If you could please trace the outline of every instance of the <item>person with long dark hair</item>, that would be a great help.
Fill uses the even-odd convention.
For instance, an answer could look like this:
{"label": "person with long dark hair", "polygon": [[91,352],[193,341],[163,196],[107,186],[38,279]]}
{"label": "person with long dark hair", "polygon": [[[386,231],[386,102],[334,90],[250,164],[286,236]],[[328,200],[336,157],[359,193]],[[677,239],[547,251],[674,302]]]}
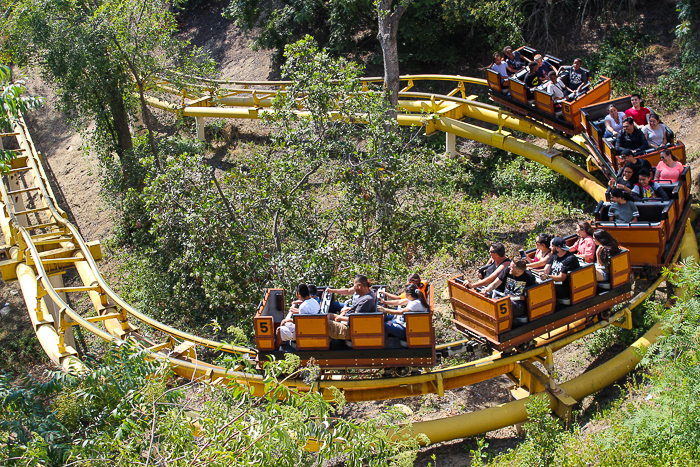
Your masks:
{"label": "person with long dark hair", "polygon": [[575,254],[580,258],[582,258],[585,262],[590,263],[594,262],[595,258],[596,245],[592,237],[593,229],[589,223],[584,221],[578,222],[577,233],[579,237],[575,243],[569,249],[570,252]]}
{"label": "person with long dark hair", "polygon": [[598,247],[596,253],[596,277],[598,281],[610,281],[610,259],[614,256],[620,253],[621,250],[618,243],[610,233],[602,229],[598,229],[593,234],[594,241]]}
{"label": "person with long dark hair", "polygon": [[392,309],[379,306],[378,310],[386,313],[385,320],[385,332],[386,336],[390,336],[397,337],[402,340],[406,340],[406,324],[403,314],[407,312],[411,312],[432,311],[430,305],[422,291],[414,284],[410,284],[405,287],[406,298],[409,300],[407,306],[399,309]]}
{"label": "person with long dark hair", "polygon": [[683,165],[673,153],[670,149],[664,149],[660,155],[660,162],[656,165],[655,181],[662,183],[674,183],[678,182],[681,173],[684,169]]}
{"label": "person with long dark hair", "polygon": [[553,237],[551,235],[544,233],[539,233],[536,239],[536,251],[533,259],[530,259],[527,255],[522,258],[527,263],[527,268],[535,270],[543,268],[547,263],[551,256],[550,243]]}
{"label": "person with long dark hair", "polygon": [[643,127],[642,131],[648,142],[651,147],[657,149],[667,144],[666,129],[658,114],[652,112],[648,118],[648,124]]}
{"label": "person with long dark hair", "polygon": [[[383,296],[382,304],[390,306],[400,306],[405,307],[409,301],[404,291],[399,295],[392,294],[384,291],[382,292]],[[426,295],[427,286],[428,284],[422,281],[420,275],[416,273],[412,273],[407,277],[406,286],[414,284]]]}

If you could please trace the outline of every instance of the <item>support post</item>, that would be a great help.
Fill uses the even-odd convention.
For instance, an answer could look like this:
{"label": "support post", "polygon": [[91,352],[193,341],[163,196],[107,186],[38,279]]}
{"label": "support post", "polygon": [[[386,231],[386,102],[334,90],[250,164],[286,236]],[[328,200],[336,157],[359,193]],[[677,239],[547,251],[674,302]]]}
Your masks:
{"label": "support post", "polygon": [[456,135],[452,133],[448,132],[445,133],[446,137],[446,153],[452,157],[453,157],[457,156],[456,143]]}
{"label": "support post", "polygon": [[197,136],[199,141],[205,141],[205,133],[204,128],[205,126],[204,121],[204,117],[196,116],[196,122]]}

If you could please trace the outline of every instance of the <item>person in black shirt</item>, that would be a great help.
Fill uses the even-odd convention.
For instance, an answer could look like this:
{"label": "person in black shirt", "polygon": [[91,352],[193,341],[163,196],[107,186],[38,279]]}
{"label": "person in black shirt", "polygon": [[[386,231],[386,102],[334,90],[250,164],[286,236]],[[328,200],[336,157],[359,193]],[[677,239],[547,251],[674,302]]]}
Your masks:
{"label": "person in black shirt", "polygon": [[634,164],[630,163],[626,163],[619,171],[616,179],[610,178],[608,186],[609,184],[608,192],[612,189],[617,188],[628,193],[630,193],[637,181],[635,179],[637,178],[635,169]]}
{"label": "person in black shirt", "polygon": [[[487,286],[489,285],[497,279],[501,272],[509,266],[511,261],[508,257],[506,257],[504,245],[500,242],[497,242],[492,244],[489,250],[491,258],[487,264],[482,276],[484,278],[474,283],[468,282],[464,285],[468,288],[473,288]],[[501,283],[497,288],[501,293],[505,288],[505,283]]]}
{"label": "person in black shirt", "polygon": [[506,46],[503,50],[505,60],[508,67],[508,71],[511,75],[521,70],[525,65],[525,61],[521,55],[519,51],[513,51],[511,46]]}
{"label": "person in black shirt", "polygon": [[[482,293],[487,296],[493,290],[493,298],[500,298],[504,296],[511,296],[513,316],[516,317],[527,315],[527,309],[525,301],[524,289],[537,283],[536,279],[532,273],[527,270],[527,264],[523,259],[512,261],[509,269],[503,269],[496,280],[489,285]],[[495,289],[502,284],[506,284],[503,294]]]}
{"label": "person in black shirt", "polygon": [[551,279],[555,281],[555,294],[557,298],[568,298],[570,295],[569,281],[570,283],[569,273],[579,268],[579,260],[575,255],[569,252],[565,242],[562,237],[555,237],[551,243],[552,255],[540,277],[543,280]]}
{"label": "person in black shirt", "polygon": [[573,66],[569,68],[569,84],[568,88],[574,94],[573,97],[574,98],[578,97],[582,90],[587,85],[589,81],[589,77],[587,72],[582,67],[582,61],[580,58],[576,58],[573,63]]}
{"label": "person in black shirt", "polygon": [[617,157],[621,165],[631,164],[634,171],[634,175],[632,179],[636,185],[638,181],[638,174],[641,169],[646,169],[652,171],[654,171],[649,161],[645,159],[641,158],[636,158],[633,154],[629,153]]}
{"label": "person in black shirt", "polygon": [[533,61],[528,64],[529,72],[525,79],[525,84],[527,95],[528,100],[534,99],[534,91],[536,87],[543,83],[537,73],[538,69],[538,63]]}
{"label": "person in black shirt", "polygon": [[618,153],[625,155],[643,151],[649,148],[647,140],[642,131],[635,127],[634,121],[630,116],[623,121],[622,131],[618,134],[615,145],[615,148]]}

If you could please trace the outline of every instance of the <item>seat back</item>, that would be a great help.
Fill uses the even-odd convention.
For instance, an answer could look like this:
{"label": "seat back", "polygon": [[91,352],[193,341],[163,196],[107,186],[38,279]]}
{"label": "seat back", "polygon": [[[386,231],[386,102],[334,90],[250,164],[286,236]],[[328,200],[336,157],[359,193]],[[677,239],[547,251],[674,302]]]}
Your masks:
{"label": "seat back", "polygon": [[611,90],[611,79],[601,75],[596,82],[589,82],[586,92],[580,95],[572,101],[566,101],[562,102],[562,113],[561,118],[570,124],[578,131],[583,130],[581,123],[581,113],[580,109],[593,103],[604,101],[610,98]]}
{"label": "seat back", "polygon": [[691,176],[690,171],[690,166],[685,166],[683,170],[679,176],[678,183],[678,189],[679,211],[684,207],[689,195],[690,191]]}
{"label": "seat back", "polygon": [[320,308],[320,312],[321,314],[325,314],[329,313],[330,309],[330,305],[332,301],[333,297],[333,294],[328,292],[327,288],[325,288],[321,296]]}
{"label": "seat back", "polygon": [[679,199],[680,195],[680,191],[682,187],[682,183],[675,182],[675,183],[660,183],[659,184],[669,198],[669,199],[674,200]]}
{"label": "seat back", "polygon": [[536,108],[541,111],[553,116],[555,115],[555,107],[553,98],[551,94],[547,92],[542,90],[536,89],[534,92],[535,104]]}
{"label": "seat back", "polygon": [[429,348],[434,346],[434,330],[432,320],[432,313],[427,312],[407,312],[403,314],[406,325],[406,339],[409,348]]}
{"label": "seat back", "polygon": [[620,253],[610,258],[610,268],[609,266],[611,288],[615,288],[624,284],[630,281],[631,271],[630,252],[627,250],[622,250]]}
{"label": "seat back", "polygon": [[596,295],[597,291],[597,283],[594,264],[591,263],[577,269],[569,274],[569,280],[571,305],[573,305]]}
{"label": "seat back", "polygon": [[543,58],[545,62],[546,61],[558,69],[562,67],[561,66],[562,60],[559,58],[549,54],[545,54]]}
{"label": "seat back", "polygon": [[528,101],[527,91],[524,83],[515,77],[509,77],[509,87],[512,99],[513,99],[527,105]]}
{"label": "seat back", "polygon": [[[656,150],[648,150],[642,154],[634,157],[637,159],[642,159],[646,160],[650,163],[652,167],[656,167],[660,161],[660,157],[662,149]],[[671,151],[681,163],[685,164],[686,161],[685,146],[680,142],[674,146],[668,147]],[[615,169],[619,171],[619,160]]]}
{"label": "seat back", "polygon": [[327,350],[330,344],[328,315],[324,314],[298,314],[294,316],[297,350]]}
{"label": "seat back", "polygon": [[380,312],[374,313],[355,313],[349,314],[349,322],[352,344],[353,349],[383,349],[385,344],[384,323],[384,314]]}
{"label": "seat back", "polygon": [[666,227],[667,221],[654,223],[644,222],[625,224],[610,222],[596,222],[596,227],[607,231],[617,240],[620,245],[629,251],[631,265],[660,264],[665,248],[667,240],[666,231]]}
{"label": "seat back", "polygon": [[554,311],[556,303],[556,299],[554,285],[554,281],[548,280],[525,289],[528,315],[529,320],[532,321],[547,315]]}
{"label": "seat back", "polygon": [[501,78],[501,74],[491,68],[486,69],[486,77],[490,90],[503,94],[503,90]]}

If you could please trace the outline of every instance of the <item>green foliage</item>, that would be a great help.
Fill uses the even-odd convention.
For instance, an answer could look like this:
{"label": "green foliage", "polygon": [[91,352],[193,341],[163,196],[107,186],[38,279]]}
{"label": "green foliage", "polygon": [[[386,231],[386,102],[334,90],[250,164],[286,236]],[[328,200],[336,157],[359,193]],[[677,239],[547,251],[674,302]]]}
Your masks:
{"label": "green foliage", "polygon": [[655,306],[648,308],[648,312],[661,321],[665,333],[645,351],[641,364],[646,370],[646,384],[628,387],[627,401],[618,401],[609,409],[595,417],[589,424],[600,428],[583,435],[578,429],[566,433],[544,417],[548,410],[541,406],[531,414],[528,406],[528,415],[536,421],[535,431],[528,425],[528,439],[516,449],[498,457],[492,465],[497,466],[557,465],[582,467],[590,465],[611,466],[645,465],[654,466],[669,465],[688,466],[697,465],[700,458],[700,432],[698,428],[700,409],[698,398],[700,391],[700,276],[700,268],[692,258],[668,275],[668,279],[682,292],[672,307]]}
{"label": "green foliage", "polygon": [[611,78],[614,90],[619,94],[636,92],[636,82],[642,60],[652,39],[649,35],[643,33],[638,24],[612,28],[600,43],[597,52],[590,54],[587,60],[591,70],[596,76],[605,76]]}
{"label": "green foliage", "polygon": [[[181,387],[169,387],[167,366],[161,362],[145,360],[145,353],[124,345],[111,347],[101,364],[78,375],[54,374],[46,384],[30,380],[17,387],[7,376],[0,377],[0,462],[4,465],[73,465],[78,464],[126,466],[145,462],[155,466],[246,465],[286,466],[313,465],[340,458],[349,466],[413,465],[418,445],[408,424],[404,435],[390,437],[404,417],[399,410],[390,410],[364,423],[337,417],[336,407],[314,392],[301,393],[281,385],[283,370],[296,377],[299,360],[266,364],[263,381],[265,393],[258,398],[246,387],[233,382],[230,386],[204,387],[184,397],[191,383]],[[306,451],[307,439],[318,445],[317,452]],[[344,397],[335,390],[337,407],[342,408]],[[195,433],[194,419],[199,424]]]}
{"label": "green foliage", "polygon": [[594,357],[600,355],[606,350],[616,344],[626,347],[630,345],[649,330],[657,320],[658,316],[653,312],[659,305],[658,303],[647,301],[632,310],[632,321],[634,325],[633,329],[629,330],[614,326],[609,326],[599,330],[585,338],[585,344],[589,354]]}
{"label": "green foliage", "polygon": [[[356,64],[334,59],[309,38],[287,47],[284,74],[294,82],[274,101],[274,110],[262,119],[271,129],[271,143],[238,156],[229,172],[217,173],[203,160],[204,147],[176,137],[159,141],[160,152],[170,155],[159,170],[154,168],[145,139],[136,139],[134,155],[142,161],[143,190],[130,190],[122,197],[119,239],[123,244],[133,242],[137,252],[130,251],[124,269],[126,297],[158,317],[179,317],[187,327],[196,327],[217,318],[225,328],[231,323],[248,330],[247,316],[256,308],[263,286],[279,286],[290,289],[301,280],[322,284],[347,281],[356,272],[368,273],[377,281],[401,281],[418,258],[430,257],[459,235],[460,214],[450,201],[464,177],[465,165],[443,159],[421,145],[423,128],[399,129],[387,115],[387,108],[380,89],[363,93],[359,77],[362,71]],[[300,115],[299,106],[309,110]]]}
{"label": "green foliage", "polygon": [[654,92],[666,110],[672,110],[685,106],[694,106],[700,97],[700,35],[699,31],[700,21],[700,6],[696,0],[678,0],[677,5],[679,23],[676,29],[676,35],[680,48],[680,62],[679,66],[670,67],[665,74],[660,77],[654,87]]}
{"label": "green foliage", "polygon": [[[11,126],[11,119],[17,118],[21,114],[28,112],[43,105],[43,100],[35,96],[27,96],[23,95],[26,91],[23,80],[13,80],[11,69],[5,65],[0,65],[0,86],[2,90],[0,97],[0,103],[2,107],[2,112],[0,112],[0,131],[10,130]],[[10,167],[10,162],[15,156],[14,152],[4,149],[0,149],[0,173],[7,173]]]}
{"label": "green foliage", "polygon": [[[670,67],[664,75],[660,76],[653,88],[654,93],[665,110],[670,111],[686,106],[694,106],[700,96],[700,81],[695,74],[684,67]],[[700,55],[695,55],[694,60],[700,60]]]}
{"label": "green foliage", "polygon": [[[58,105],[79,131],[91,135],[92,149],[96,151],[106,172],[121,187],[109,194],[110,198],[123,194],[127,188],[140,188],[142,182],[139,158],[132,153],[134,145],[130,131],[131,119],[137,117],[136,112],[144,112],[143,103],[134,99],[134,83],[140,91],[158,74],[167,74],[179,86],[183,84],[181,76],[170,72],[208,74],[214,65],[200,50],[175,36],[176,23],[166,1],[157,0],[141,1],[105,0],[89,3],[72,0],[21,0],[14,3],[3,20],[9,59],[21,65],[36,65],[47,83],[53,86],[58,97]],[[153,132],[149,132],[151,153],[155,148]],[[153,125],[150,118],[145,118],[149,131]],[[113,160],[115,152],[119,161]]]}
{"label": "green foliage", "polygon": [[[455,64],[464,60],[465,52],[500,49],[504,43],[516,44],[522,42],[520,22],[522,1],[517,0],[414,0],[401,19],[401,27],[398,32],[399,60],[404,63],[439,64]],[[332,0],[328,2],[287,0],[276,6],[259,0],[232,0],[223,15],[236,22],[238,26],[256,33],[253,47],[277,50],[277,59],[282,59],[283,48],[309,33],[332,53],[337,56],[349,53],[377,64],[381,63],[381,55],[377,39],[377,19],[374,4],[368,0]],[[430,24],[431,28],[424,28],[425,24]]]}

